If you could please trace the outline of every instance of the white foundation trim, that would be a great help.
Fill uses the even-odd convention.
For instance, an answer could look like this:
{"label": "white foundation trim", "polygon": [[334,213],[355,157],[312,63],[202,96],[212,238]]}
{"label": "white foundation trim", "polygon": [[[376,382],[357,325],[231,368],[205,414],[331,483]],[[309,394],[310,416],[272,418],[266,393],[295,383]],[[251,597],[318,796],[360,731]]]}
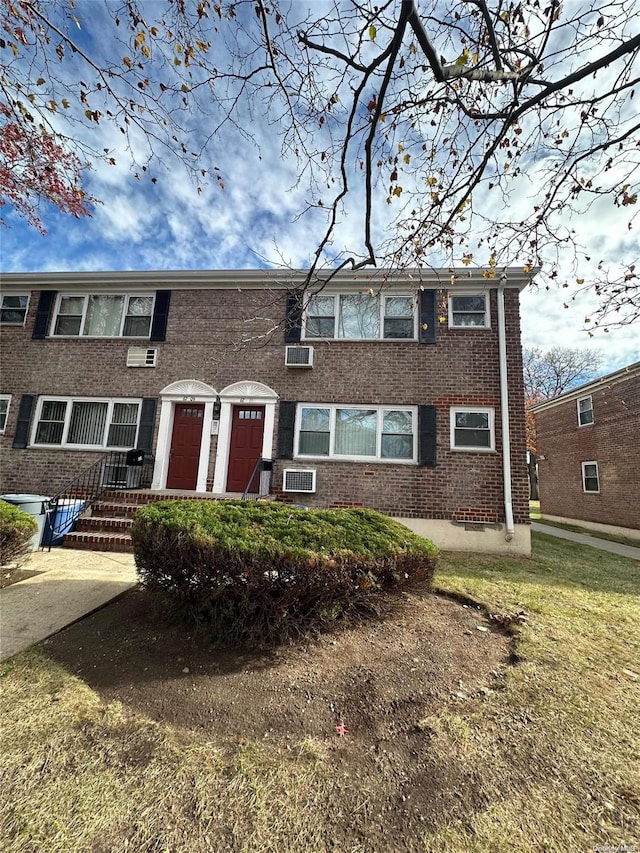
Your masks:
{"label": "white foundation trim", "polygon": [[151,488],[155,490],[166,489],[175,407],[175,403],[199,403],[205,405],[196,487],[195,491],[206,492],[206,483],[211,445],[211,426],[213,415],[213,405],[218,395],[215,389],[205,383],[195,380],[180,380],[165,387],[159,394],[161,402],[160,419],[153,479]]}
{"label": "white foundation trim", "polygon": [[214,493],[220,494],[226,492],[226,486],[231,436],[233,405],[260,405],[265,407],[262,454],[263,458],[272,458],[276,404],[279,398],[277,393],[262,383],[250,381],[241,381],[228,386],[220,391],[221,411],[213,488]]}
{"label": "white foundation trim", "polygon": [[483,529],[465,529],[465,525],[443,520],[398,517],[394,518],[419,535],[431,540],[438,548],[448,551],[463,551],[527,556],[531,556],[531,530],[528,524],[515,524],[513,538],[508,541],[505,536],[506,529],[504,524],[483,526]]}

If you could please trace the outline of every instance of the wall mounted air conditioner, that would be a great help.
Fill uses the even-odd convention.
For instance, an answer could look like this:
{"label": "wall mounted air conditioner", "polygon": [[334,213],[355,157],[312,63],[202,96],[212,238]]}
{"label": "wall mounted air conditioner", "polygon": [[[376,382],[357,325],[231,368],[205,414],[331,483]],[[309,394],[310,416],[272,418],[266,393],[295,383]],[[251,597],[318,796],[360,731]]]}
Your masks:
{"label": "wall mounted air conditioner", "polygon": [[286,346],[285,357],[285,364],[287,367],[300,368],[313,368],[314,347],[310,346],[304,346],[292,345]]}
{"label": "wall mounted air conditioner", "polygon": [[126,367],[155,367],[157,362],[157,354],[158,350],[154,348],[134,347],[128,347],[127,356]]}
{"label": "wall mounted air conditioner", "polygon": [[316,469],[285,469],[283,473],[283,492],[315,493],[316,489]]}

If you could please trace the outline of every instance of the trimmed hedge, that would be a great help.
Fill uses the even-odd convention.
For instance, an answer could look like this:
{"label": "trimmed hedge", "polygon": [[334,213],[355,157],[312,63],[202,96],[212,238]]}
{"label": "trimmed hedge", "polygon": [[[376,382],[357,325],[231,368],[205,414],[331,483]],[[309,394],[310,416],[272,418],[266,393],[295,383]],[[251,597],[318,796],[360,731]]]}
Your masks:
{"label": "trimmed hedge", "polygon": [[11,563],[17,566],[23,562],[29,552],[29,541],[37,529],[38,525],[35,518],[18,507],[0,499],[0,566],[5,566]]}
{"label": "trimmed hedge", "polygon": [[327,626],[339,618],[372,616],[382,612],[385,591],[402,589],[419,582],[429,584],[432,580],[438,551],[433,544],[392,519],[371,510],[307,510],[273,502],[191,501],[154,502],[137,510],[131,532],[139,577],[145,588],[162,594],[177,612],[202,627],[210,638],[224,642],[272,643]]}

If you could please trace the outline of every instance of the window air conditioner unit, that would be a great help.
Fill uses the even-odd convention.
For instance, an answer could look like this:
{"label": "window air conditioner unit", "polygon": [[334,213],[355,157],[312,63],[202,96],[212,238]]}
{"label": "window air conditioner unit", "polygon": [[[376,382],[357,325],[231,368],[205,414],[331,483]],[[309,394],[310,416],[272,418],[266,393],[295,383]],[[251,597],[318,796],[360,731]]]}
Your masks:
{"label": "window air conditioner unit", "polygon": [[286,347],[285,358],[285,364],[287,367],[300,368],[313,368],[313,360],[314,350],[312,346],[303,346],[293,345]]}
{"label": "window air conditioner unit", "polygon": [[158,350],[154,348],[134,347],[128,347],[127,356],[126,367],[155,367],[157,362],[157,354]]}
{"label": "window air conditioner unit", "polygon": [[283,473],[283,492],[315,493],[316,489],[316,469],[285,469]]}

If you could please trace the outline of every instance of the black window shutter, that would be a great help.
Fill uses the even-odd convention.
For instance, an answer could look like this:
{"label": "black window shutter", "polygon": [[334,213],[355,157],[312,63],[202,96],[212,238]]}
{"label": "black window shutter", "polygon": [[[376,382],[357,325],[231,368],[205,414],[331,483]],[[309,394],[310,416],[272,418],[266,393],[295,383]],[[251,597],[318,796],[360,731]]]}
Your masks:
{"label": "black window shutter", "polygon": [[278,459],[292,459],[294,452],[294,431],[296,408],[296,402],[281,401],[279,405],[278,447]]}
{"label": "black window shutter", "polygon": [[435,406],[431,405],[422,405],[418,407],[418,428],[419,432],[418,449],[418,459],[419,465],[429,467],[435,467],[437,463],[437,411]]}
{"label": "black window shutter", "polygon": [[287,294],[286,310],[285,329],[284,335],[286,344],[294,344],[300,342],[301,338],[302,314],[302,294],[298,292]]}
{"label": "black window shutter", "polygon": [[142,402],[137,448],[151,454],[155,422],[157,402],[156,398],[143,398]]}
{"label": "black window shutter", "polygon": [[166,340],[166,333],[171,295],[171,291],[168,290],[164,291],[157,291],[155,300],[154,311],[152,321],[150,339],[152,341],[162,341]]}
{"label": "black window shutter", "polygon": [[27,447],[29,438],[29,433],[33,411],[36,399],[36,395],[24,394],[20,400],[17,420],[12,447],[18,449],[23,449]]}
{"label": "black window shutter", "polygon": [[51,311],[58,291],[41,291],[32,333],[32,339],[42,340],[46,338],[48,331]]}
{"label": "black window shutter", "polygon": [[437,319],[436,312],[436,290],[425,290],[420,292],[419,309],[419,342],[425,344],[436,344]]}

